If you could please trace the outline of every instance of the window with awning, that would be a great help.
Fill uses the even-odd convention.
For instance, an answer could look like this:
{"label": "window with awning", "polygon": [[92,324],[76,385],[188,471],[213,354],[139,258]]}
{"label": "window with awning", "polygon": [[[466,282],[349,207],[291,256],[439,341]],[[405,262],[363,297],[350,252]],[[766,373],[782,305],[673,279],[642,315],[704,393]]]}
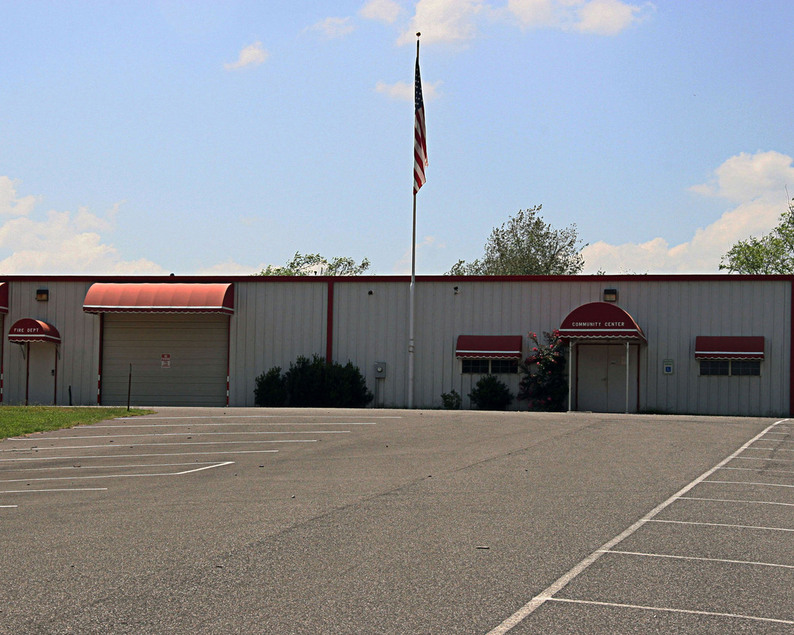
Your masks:
{"label": "window with awning", "polygon": [[763,336],[697,336],[695,344],[695,358],[703,360],[764,360],[765,341]]}
{"label": "window with awning", "polygon": [[211,313],[234,314],[234,286],[230,283],[95,283],[89,289],[84,299],[83,310],[89,313]]}
{"label": "window with awning", "polygon": [[13,343],[21,344],[35,342],[49,342],[59,344],[61,341],[60,335],[57,328],[43,321],[30,318],[24,318],[15,322],[10,328],[8,335],[8,340]]}
{"label": "window with awning", "polygon": [[457,340],[455,356],[460,359],[510,359],[519,360],[522,356],[522,345],[523,339],[521,335],[500,336],[496,335],[460,335]]}

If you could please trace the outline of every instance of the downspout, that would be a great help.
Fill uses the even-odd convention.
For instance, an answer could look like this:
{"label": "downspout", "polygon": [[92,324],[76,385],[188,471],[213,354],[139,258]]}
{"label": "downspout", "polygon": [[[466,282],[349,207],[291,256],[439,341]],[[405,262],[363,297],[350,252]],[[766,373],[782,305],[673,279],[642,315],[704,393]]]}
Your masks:
{"label": "downspout", "polygon": [[327,284],[327,313],[326,336],[326,351],[325,358],[327,364],[331,364],[333,360],[333,326],[334,304],[334,280],[329,280]]}
{"label": "downspout", "polygon": [[98,358],[97,393],[97,405],[102,405],[101,397],[102,391],[103,352],[104,342],[104,313],[99,313],[99,335]]}

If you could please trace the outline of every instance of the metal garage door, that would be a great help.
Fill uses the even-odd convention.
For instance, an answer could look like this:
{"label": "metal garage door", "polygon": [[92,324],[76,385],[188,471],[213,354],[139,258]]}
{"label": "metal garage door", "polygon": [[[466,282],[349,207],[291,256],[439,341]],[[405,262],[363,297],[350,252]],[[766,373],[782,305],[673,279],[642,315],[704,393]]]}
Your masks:
{"label": "metal garage door", "polygon": [[101,383],[102,405],[126,405],[129,386],[132,405],[169,405],[226,406],[228,359],[228,336],[229,316],[212,314],[119,314],[105,314],[103,334],[103,355]]}

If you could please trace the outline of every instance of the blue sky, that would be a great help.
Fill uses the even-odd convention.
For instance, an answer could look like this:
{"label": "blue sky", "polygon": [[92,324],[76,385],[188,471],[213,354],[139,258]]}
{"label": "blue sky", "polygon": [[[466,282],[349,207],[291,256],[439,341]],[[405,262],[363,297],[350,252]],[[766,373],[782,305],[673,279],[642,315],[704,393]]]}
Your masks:
{"label": "blue sky", "polygon": [[413,141],[412,89],[416,30],[423,33],[420,59],[425,96],[429,160],[427,183],[418,193],[417,273],[442,274],[460,259],[477,259],[491,230],[522,209],[541,203],[543,219],[559,229],[575,223],[585,247],[586,272],[631,273],[717,272],[721,255],[736,241],[771,230],[794,190],[793,2],[789,0],[687,0],[644,2],[613,0],[319,0],[116,2],[24,2],[0,0],[0,55],[4,61],[0,109],[0,274],[246,274],[286,262],[296,252],[369,259],[376,275],[410,272]]}

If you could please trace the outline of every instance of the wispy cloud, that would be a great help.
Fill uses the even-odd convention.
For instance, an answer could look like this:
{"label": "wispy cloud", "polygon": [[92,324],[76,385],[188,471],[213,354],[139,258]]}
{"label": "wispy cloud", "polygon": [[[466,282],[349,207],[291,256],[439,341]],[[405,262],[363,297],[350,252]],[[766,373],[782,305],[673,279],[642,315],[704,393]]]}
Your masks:
{"label": "wispy cloud", "polygon": [[717,271],[721,258],[737,241],[767,233],[778,223],[780,214],[786,209],[787,200],[785,186],[794,182],[794,166],[792,157],[773,151],[750,154],[742,153],[728,159],[716,169],[708,183],[693,186],[690,190],[701,195],[722,198],[730,201],[735,205],[712,223],[696,230],[691,239],[678,245],[671,245],[663,238],[657,237],[643,243],[628,243],[614,245],[601,241],[590,245],[583,250],[587,273],[602,270],[608,273],[713,273]]}
{"label": "wispy cloud", "polygon": [[[412,102],[414,99],[414,84],[401,81],[391,84],[380,81],[375,86],[376,92],[384,94],[390,98],[395,100]],[[422,82],[422,92],[424,101],[431,101],[437,98],[439,94],[438,89],[442,82],[436,82],[434,83]]]}
{"label": "wispy cloud", "polygon": [[329,39],[334,39],[346,37],[355,30],[355,25],[350,17],[329,17],[309,27],[308,30],[318,32]]}
{"label": "wispy cloud", "polygon": [[379,21],[391,24],[395,22],[403,11],[402,7],[398,3],[393,0],[370,0],[360,9],[359,14],[364,18]]}
{"label": "wispy cloud", "polygon": [[261,42],[258,41],[243,48],[240,52],[237,61],[224,64],[224,68],[229,71],[236,70],[251,66],[257,66],[263,64],[269,57],[269,52],[265,50]]}

